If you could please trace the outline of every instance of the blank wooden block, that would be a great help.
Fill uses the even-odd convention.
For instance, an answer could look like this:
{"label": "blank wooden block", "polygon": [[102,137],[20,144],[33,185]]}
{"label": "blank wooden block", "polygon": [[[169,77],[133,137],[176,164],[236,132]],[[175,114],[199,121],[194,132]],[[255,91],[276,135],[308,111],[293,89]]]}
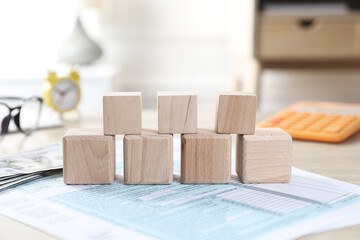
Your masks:
{"label": "blank wooden block", "polygon": [[173,180],[173,136],[170,134],[159,134],[154,131],[144,129],[141,135],[125,135],[124,140],[124,180],[125,184],[170,184]]}
{"label": "blank wooden block", "polygon": [[198,134],[184,134],[181,138],[181,183],[229,183],[231,179],[231,136],[228,134],[217,134],[212,131],[199,129]]}
{"label": "blank wooden block", "polygon": [[243,134],[254,134],[255,128],[256,115],[257,95],[250,93],[234,92],[228,93],[223,92],[217,93],[216,114],[216,122],[215,131],[218,133]]}
{"label": "blank wooden block", "polygon": [[114,182],[115,172],[115,136],[103,136],[103,129],[84,129],[72,128],[67,131],[63,138],[63,170],[64,182],[67,184],[108,184]]}
{"label": "blank wooden block", "polygon": [[164,92],[162,93],[158,93],[158,129],[159,133],[170,133],[174,134],[191,133],[197,133],[197,95],[190,93],[168,93]]}
{"label": "blank wooden block", "polygon": [[254,135],[238,135],[237,138],[236,163],[236,171],[240,179],[244,183],[278,183],[289,182],[291,177],[292,155],[292,137],[282,129],[278,128],[257,128]]}
{"label": "blank wooden block", "polygon": [[141,134],[142,128],[142,96],[140,92],[111,92],[113,93],[108,93],[103,96],[103,116],[104,134],[107,135],[130,134]]}

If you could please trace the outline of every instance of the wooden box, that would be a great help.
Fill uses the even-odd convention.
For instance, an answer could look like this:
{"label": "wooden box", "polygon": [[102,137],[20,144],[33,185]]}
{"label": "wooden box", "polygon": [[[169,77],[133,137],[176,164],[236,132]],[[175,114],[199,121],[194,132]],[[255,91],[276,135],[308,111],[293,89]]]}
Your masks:
{"label": "wooden box", "polygon": [[332,15],[314,16],[262,15],[259,17],[258,40],[258,57],[263,61],[271,61],[292,60],[296,61],[321,60],[329,61],[330,60],[341,60],[360,59],[360,42],[356,40],[359,39],[360,15],[358,14],[348,15]]}

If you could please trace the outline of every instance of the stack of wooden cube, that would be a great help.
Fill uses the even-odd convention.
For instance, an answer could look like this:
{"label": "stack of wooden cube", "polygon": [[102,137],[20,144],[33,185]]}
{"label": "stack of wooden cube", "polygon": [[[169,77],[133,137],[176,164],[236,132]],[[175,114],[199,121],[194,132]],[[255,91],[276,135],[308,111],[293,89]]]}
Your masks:
{"label": "stack of wooden cube", "polygon": [[231,134],[237,134],[236,159],[236,171],[242,182],[246,183],[289,182],[291,174],[291,136],[279,128],[255,129],[257,95],[246,93],[218,93],[216,107],[216,122],[215,131],[197,128],[197,95],[190,93],[158,93],[158,130],[143,130],[142,125],[142,97],[140,92],[118,92],[104,95],[103,100],[103,129],[69,129],[63,139],[64,165],[64,182],[68,184],[104,184],[113,182],[115,177],[115,135],[124,135],[123,143],[124,177],[125,184],[170,184],[173,180],[173,134],[181,134],[181,183],[198,184],[229,183],[231,179]]}

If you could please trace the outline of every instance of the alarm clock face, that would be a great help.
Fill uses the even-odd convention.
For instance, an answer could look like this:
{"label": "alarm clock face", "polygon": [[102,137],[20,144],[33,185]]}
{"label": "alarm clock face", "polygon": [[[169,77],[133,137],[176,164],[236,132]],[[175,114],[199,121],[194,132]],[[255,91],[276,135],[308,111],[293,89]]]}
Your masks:
{"label": "alarm clock face", "polygon": [[53,103],[57,106],[56,107],[64,111],[69,110],[75,107],[79,100],[80,94],[79,90],[77,86],[73,81],[69,80],[61,80],[54,85],[53,90],[51,94]]}

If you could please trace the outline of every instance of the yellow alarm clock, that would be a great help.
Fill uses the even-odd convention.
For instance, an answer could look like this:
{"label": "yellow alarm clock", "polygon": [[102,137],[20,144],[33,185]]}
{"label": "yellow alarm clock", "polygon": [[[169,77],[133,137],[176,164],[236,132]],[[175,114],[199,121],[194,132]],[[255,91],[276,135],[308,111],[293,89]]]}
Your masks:
{"label": "yellow alarm clock", "polygon": [[47,77],[45,79],[43,85],[43,89],[42,94],[44,103],[59,113],[63,113],[74,110],[76,109],[80,101],[81,97],[81,92],[79,82],[80,78],[78,72],[74,70],[71,70],[68,76],[62,77],[57,76],[56,72],[49,72]]}

